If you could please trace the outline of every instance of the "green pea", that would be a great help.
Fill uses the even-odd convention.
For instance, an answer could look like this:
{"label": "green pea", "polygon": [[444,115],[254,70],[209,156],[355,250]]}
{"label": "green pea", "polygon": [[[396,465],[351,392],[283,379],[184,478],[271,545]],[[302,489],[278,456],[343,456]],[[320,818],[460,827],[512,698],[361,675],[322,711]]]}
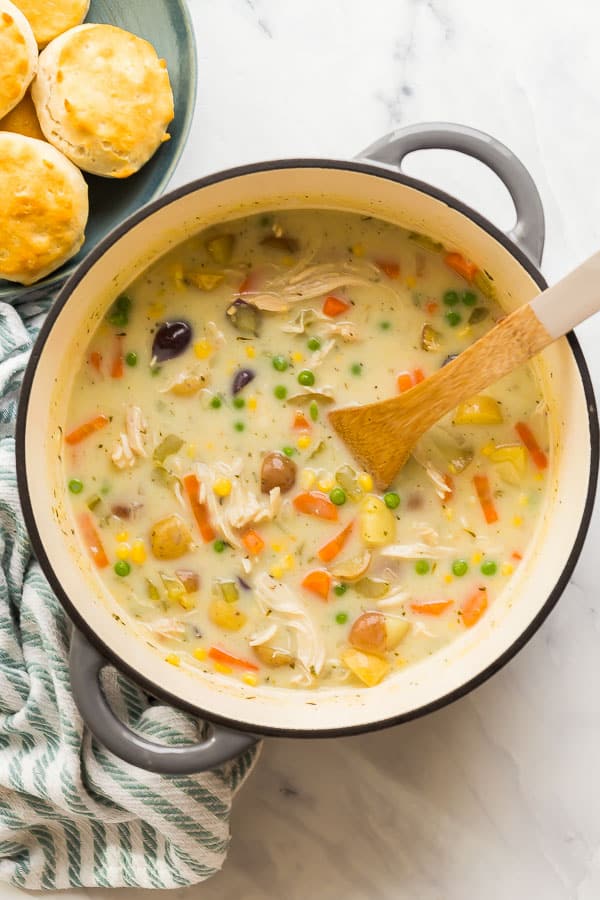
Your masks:
{"label": "green pea", "polygon": [[356,376],[360,376],[362,374],[362,370],[363,364],[361,363],[353,363],[351,366],[350,370],[352,374]]}
{"label": "green pea", "polygon": [[243,397],[236,396],[233,400],[233,406],[238,409],[242,409],[245,405],[245,401]]}
{"label": "green pea", "polygon": [[158,366],[150,367],[150,368],[150,373],[152,377],[156,377],[160,372],[162,367]]}
{"label": "green pea", "polygon": [[384,495],[384,502],[388,508],[393,509],[397,508],[400,503],[400,499],[399,495],[395,492],[389,492]]}
{"label": "green pea", "polygon": [[321,341],[316,337],[311,337],[307,342],[308,349],[312,351],[316,351],[320,349],[321,345]]}
{"label": "green pea", "polygon": [[471,307],[475,305],[477,301],[477,296],[471,291],[464,291],[461,298],[462,302],[465,306]]}
{"label": "green pea", "polygon": [[347,584],[343,583],[340,583],[334,586],[334,593],[338,596],[342,596],[347,592],[348,588]]}
{"label": "green pea", "polygon": [[443,303],[448,306],[452,306],[456,305],[459,301],[459,296],[457,292],[453,290],[449,290],[444,293],[443,298]]}
{"label": "green pea", "polygon": [[313,372],[309,370],[302,370],[298,375],[297,379],[299,384],[303,386],[313,386],[315,382],[315,376]]}
{"label": "green pea", "polygon": [[78,494],[82,492],[83,488],[83,483],[80,479],[74,478],[68,482],[68,487],[70,492],[74,494]]}
{"label": "green pea", "polygon": [[136,367],[138,359],[136,352],[131,351],[126,354],[125,359],[126,364],[130,367]]}
{"label": "green pea", "polygon": [[386,331],[391,329],[391,322],[385,320],[379,323],[379,328],[384,331]]}
{"label": "green pea", "polygon": [[415,572],[419,575],[423,575],[427,574],[430,570],[430,565],[428,561],[423,559],[415,561]]}
{"label": "green pea", "polygon": [[318,405],[314,400],[309,407],[309,413],[312,420],[316,422],[318,420],[319,412]]}
{"label": "green pea", "polygon": [[244,431],[245,427],[244,423],[240,421],[236,421],[234,424],[234,429],[239,432],[240,432]]}
{"label": "green pea", "polygon": [[287,360],[281,355],[277,355],[272,358],[272,362],[273,368],[280,372],[284,372],[288,368],[289,364]]}
{"label": "green pea", "polygon": [[329,494],[329,498],[331,502],[338,506],[343,505],[346,501],[346,494],[342,488],[338,487],[334,487]]}
{"label": "green pea", "polygon": [[114,566],[114,570],[117,575],[121,577],[125,577],[130,574],[131,568],[130,564],[124,560],[118,560]]}
{"label": "green pea", "polygon": [[287,388],[283,385],[276,385],[274,389],[274,396],[278,399],[282,400],[286,398],[287,394]]}
{"label": "green pea", "polygon": [[225,552],[224,551],[226,547],[226,543],[222,540],[219,539],[215,540],[213,544],[213,548],[215,552],[221,554],[219,553]]}
{"label": "green pea", "polygon": [[222,401],[220,397],[218,396],[213,396],[210,402],[210,406],[215,409],[219,409],[222,405]]}
{"label": "green pea", "polygon": [[481,573],[486,576],[492,576],[496,574],[497,570],[497,563],[491,560],[487,560],[482,563],[480,569]]}
{"label": "green pea", "polygon": [[345,612],[338,612],[335,617],[335,621],[340,625],[345,624],[348,620],[348,614]]}
{"label": "green pea", "polygon": [[455,576],[460,577],[464,576],[468,570],[468,563],[464,560],[455,560],[452,565],[452,571]]}
{"label": "green pea", "polygon": [[296,451],[294,447],[288,446],[283,446],[282,451],[286,456],[290,457],[294,455]]}
{"label": "green pea", "polygon": [[451,311],[445,314],[445,318],[448,324],[452,327],[456,327],[462,321],[462,317],[459,313],[454,311]]}

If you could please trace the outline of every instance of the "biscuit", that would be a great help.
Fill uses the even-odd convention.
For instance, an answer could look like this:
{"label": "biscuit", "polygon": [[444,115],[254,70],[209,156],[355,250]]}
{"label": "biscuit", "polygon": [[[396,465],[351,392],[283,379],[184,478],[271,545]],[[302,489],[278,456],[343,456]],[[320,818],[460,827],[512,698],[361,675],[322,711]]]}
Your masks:
{"label": "biscuit", "polygon": [[80,171],[56,149],[46,142],[10,132],[0,132],[0,197],[4,198],[0,206],[0,278],[27,285],[36,281],[53,271],[78,251],[83,242],[88,213],[88,196],[87,185]]}
{"label": "biscuit", "polygon": [[0,121],[0,132],[5,131],[21,134],[41,140],[45,141],[45,138],[41,130],[33,102],[31,98],[30,91],[28,90],[22,100],[5,116]]}
{"label": "biscuit", "polygon": [[89,8],[89,0],[15,0],[15,3],[26,17],[30,24],[39,47],[42,48],[54,38],[69,29],[83,22]]}
{"label": "biscuit", "polygon": [[162,142],[169,139],[166,129],[173,117],[173,97],[165,61],[159,59],[152,45],[137,36],[112,25],[86,24],[72,29],[52,41],[40,55],[37,76],[32,87],[32,95],[42,130],[47,140],[83,170],[102,176],[123,178],[132,174],[148,161]]}
{"label": "biscuit", "polygon": [[37,46],[31,27],[22,12],[9,0],[0,0],[0,119],[20,102],[35,74],[37,65]]}

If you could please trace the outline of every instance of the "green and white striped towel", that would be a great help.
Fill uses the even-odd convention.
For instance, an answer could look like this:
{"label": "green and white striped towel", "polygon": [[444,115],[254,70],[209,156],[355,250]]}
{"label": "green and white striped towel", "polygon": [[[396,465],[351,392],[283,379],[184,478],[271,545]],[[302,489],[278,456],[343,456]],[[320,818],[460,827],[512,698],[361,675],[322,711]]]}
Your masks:
{"label": "green and white striped towel", "polygon": [[[31,890],[94,886],[115,887],[173,888],[202,881],[222,868],[230,839],[229,818],[233,798],[249,774],[258,756],[256,747],[219,770],[192,777],[167,777],[151,774],[122,762],[92,740],[85,730],[69,690],[68,655],[70,624],[33,557],[19,507],[15,471],[14,428],[19,387],[32,343],[49,303],[24,303],[18,311],[0,302],[0,671],[0,879]],[[197,737],[197,723],[190,716],[153,703],[132,683],[111,670],[105,689],[115,711],[133,729],[164,743],[184,743]]]}

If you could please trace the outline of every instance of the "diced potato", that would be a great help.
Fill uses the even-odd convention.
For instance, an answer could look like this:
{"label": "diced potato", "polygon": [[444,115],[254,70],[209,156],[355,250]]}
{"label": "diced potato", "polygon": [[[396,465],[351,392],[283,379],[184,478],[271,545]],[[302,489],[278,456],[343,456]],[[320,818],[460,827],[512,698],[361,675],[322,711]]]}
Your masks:
{"label": "diced potato", "polygon": [[235,241],[234,235],[230,234],[222,234],[206,241],[206,248],[209,255],[214,262],[220,265],[225,265],[230,261],[232,254]]}
{"label": "diced potato", "polygon": [[175,559],[181,557],[189,551],[193,544],[192,534],[183,520],[177,514],[173,514],[157,522],[156,522],[151,531],[151,546],[153,555],[159,559]]}
{"label": "diced potato", "polygon": [[385,615],[386,639],[386,650],[393,650],[403,639],[407,634],[410,628],[410,623],[402,617],[399,616]]}
{"label": "diced potato", "polygon": [[383,679],[390,669],[388,661],[378,656],[371,655],[350,647],[341,654],[342,661],[353,674],[366,685],[370,687],[377,685]]}
{"label": "diced potato", "polygon": [[360,531],[363,542],[369,547],[378,547],[383,546],[394,541],[396,534],[396,520],[392,512],[379,497],[371,494],[366,496],[362,502],[359,514]]}
{"label": "diced potato", "polygon": [[293,662],[293,655],[288,651],[271,646],[267,644],[262,644],[253,648],[255,652],[263,664],[272,667],[281,667],[289,665]]}
{"label": "diced potato", "polygon": [[185,281],[204,291],[212,291],[221,283],[224,277],[223,273],[197,272],[188,272],[185,273]]}
{"label": "diced potato", "polygon": [[338,562],[331,566],[330,571],[333,577],[345,581],[354,581],[362,577],[367,571],[371,562],[371,553],[366,549],[361,555],[350,559]]}
{"label": "diced potato", "polygon": [[209,382],[206,376],[188,372],[183,372],[169,388],[167,392],[180,396],[191,396],[195,394]]}
{"label": "diced potato", "polygon": [[229,603],[221,596],[214,596],[211,600],[208,609],[209,617],[214,624],[224,629],[231,631],[236,631],[243,627],[247,620],[246,615],[238,609],[237,604],[233,603]]}
{"label": "diced potato", "polygon": [[468,425],[472,424],[479,425],[488,425],[499,424],[503,422],[503,417],[501,409],[497,401],[492,397],[488,395],[477,395],[464,403],[459,405],[454,416],[454,424]]}

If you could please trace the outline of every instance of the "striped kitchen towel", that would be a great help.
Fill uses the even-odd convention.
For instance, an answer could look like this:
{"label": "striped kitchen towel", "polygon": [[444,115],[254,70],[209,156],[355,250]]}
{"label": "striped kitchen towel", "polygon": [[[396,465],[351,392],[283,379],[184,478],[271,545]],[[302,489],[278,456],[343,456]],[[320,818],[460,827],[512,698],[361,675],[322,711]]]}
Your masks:
{"label": "striped kitchen towel", "polygon": [[[167,777],[152,774],[126,764],[95,743],[84,729],[69,689],[68,655],[70,623],[33,558],[19,506],[15,472],[14,428],[19,387],[31,346],[43,318],[48,303],[26,303],[18,310],[0,302],[0,631],[0,879],[31,890],[94,886],[111,887],[175,888],[204,880],[222,868],[230,839],[229,822],[232,800],[254,766],[258,751],[256,747],[222,768],[199,776]],[[105,688],[114,710],[130,727],[159,741],[175,744],[194,739],[198,730],[193,718],[162,705],[154,704],[132,683],[111,670]]]}

